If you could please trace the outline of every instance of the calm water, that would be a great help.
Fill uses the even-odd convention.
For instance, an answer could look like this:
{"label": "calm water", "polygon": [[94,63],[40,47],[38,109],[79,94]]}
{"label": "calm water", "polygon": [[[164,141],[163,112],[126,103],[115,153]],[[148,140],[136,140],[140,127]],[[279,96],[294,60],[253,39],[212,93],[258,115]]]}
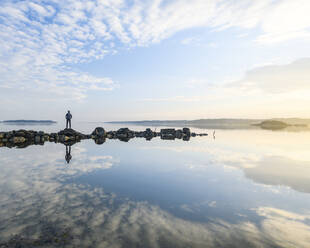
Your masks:
{"label": "calm water", "polygon": [[[66,147],[61,144],[47,143],[43,146],[32,146],[25,149],[0,148],[0,244],[6,247],[170,247],[310,247],[310,132],[276,132],[260,130],[217,130],[215,140],[210,129],[210,136],[192,138],[188,143],[181,140],[167,141],[154,138],[151,142],[144,139],[132,139],[127,143],[109,139],[104,145],[96,145],[91,139],[72,146],[70,165],[65,160]],[[84,124],[80,123],[76,129],[88,134],[97,126],[103,125],[94,123]],[[57,126],[25,126],[21,128],[49,131],[59,131],[61,127]],[[13,130],[21,127],[1,125],[0,130]],[[109,130],[116,130],[120,126],[104,125]],[[142,130],[146,127],[132,127],[131,129]]]}

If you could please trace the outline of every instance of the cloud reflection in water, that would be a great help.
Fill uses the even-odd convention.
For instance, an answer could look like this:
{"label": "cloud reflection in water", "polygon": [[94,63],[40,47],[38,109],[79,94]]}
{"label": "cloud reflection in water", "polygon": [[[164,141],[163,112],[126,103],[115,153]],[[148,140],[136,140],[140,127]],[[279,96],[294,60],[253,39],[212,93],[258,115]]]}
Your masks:
{"label": "cloud reflection in water", "polygon": [[[82,144],[72,148],[73,159],[68,166],[63,160],[64,152],[61,146],[51,144],[46,147],[36,147],[23,150],[12,150],[5,152],[5,156],[0,156],[1,171],[0,180],[0,240],[9,240],[12,234],[19,235],[34,239],[38,238],[46,225],[51,225],[58,230],[68,230],[71,238],[66,247],[135,247],[139,245],[145,247],[285,247],[289,246],[298,247],[308,247],[309,241],[309,228],[310,214],[284,210],[275,207],[265,206],[258,206],[250,210],[257,216],[259,222],[254,222],[242,215],[235,223],[216,217],[210,216],[209,221],[194,221],[177,216],[162,208],[147,201],[134,201],[127,197],[122,197],[112,192],[106,192],[104,187],[96,187],[85,184],[68,183],[68,179],[76,178],[86,174],[92,173],[97,170],[110,170],[123,163],[122,158],[109,153],[93,154]],[[204,149],[203,154],[213,163],[222,161],[226,166],[241,168],[245,171],[259,168],[261,157],[254,153],[238,155],[234,152],[235,161],[223,153],[216,157],[216,148],[209,153]],[[194,160],[187,170],[203,170],[203,165]],[[211,208],[219,208],[217,201],[209,201],[205,203]],[[197,211],[192,205],[183,205],[184,211]],[[195,151],[190,142],[186,145],[191,152]],[[225,149],[218,149],[217,154],[221,151],[225,153]],[[173,149],[170,143],[169,147]],[[156,149],[155,145],[152,150]]]}

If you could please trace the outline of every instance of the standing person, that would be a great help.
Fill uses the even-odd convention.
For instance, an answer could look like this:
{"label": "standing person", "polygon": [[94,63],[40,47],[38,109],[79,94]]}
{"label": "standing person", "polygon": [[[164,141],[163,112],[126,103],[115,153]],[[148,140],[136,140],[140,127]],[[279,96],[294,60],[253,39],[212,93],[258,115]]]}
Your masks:
{"label": "standing person", "polygon": [[66,117],[66,128],[68,128],[68,125],[70,129],[71,127],[71,122],[72,116],[69,110],[68,111],[68,112],[65,117]]}

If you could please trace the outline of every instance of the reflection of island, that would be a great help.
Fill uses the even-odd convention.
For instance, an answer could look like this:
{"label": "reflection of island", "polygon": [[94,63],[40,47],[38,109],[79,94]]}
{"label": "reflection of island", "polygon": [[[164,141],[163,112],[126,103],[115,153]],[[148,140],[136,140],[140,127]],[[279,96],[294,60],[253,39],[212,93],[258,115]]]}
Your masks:
{"label": "reflection of island", "polygon": [[159,137],[164,140],[182,139],[187,142],[192,137],[201,136],[205,136],[208,134],[198,134],[191,132],[189,128],[177,129],[163,129],[159,132],[153,131],[148,128],[144,131],[133,131],[127,128],[122,128],[116,131],[110,131],[106,132],[104,128],[98,126],[91,134],[87,135],[81,133],[69,128],[64,129],[57,133],[45,133],[41,131],[23,130],[15,130],[8,132],[0,132],[0,147],[10,147],[24,148],[31,145],[42,145],[46,142],[62,143],[67,146],[71,146],[80,141],[86,139],[93,139],[96,144],[102,144],[108,139],[117,139],[121,141],[127,142],[131,139],[141,137],[145,138],[146,140],[150,140],[155,137]]}

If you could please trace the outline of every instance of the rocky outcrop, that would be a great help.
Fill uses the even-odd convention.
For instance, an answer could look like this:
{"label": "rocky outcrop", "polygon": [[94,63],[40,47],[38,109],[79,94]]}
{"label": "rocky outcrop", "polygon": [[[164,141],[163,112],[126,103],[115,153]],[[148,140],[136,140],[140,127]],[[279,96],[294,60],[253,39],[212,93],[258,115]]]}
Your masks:
{"label": "rocky outcrop", "polygon": [[133,131],[128,128],[122,128],[116,131],[110,131],[106,132],[104,128],[98,127],[89,135],[83,134],[73,129],[66,129],[62,130],[57,133],[46,133],[41,131],[23,130],[14,131],[6,132],[0,132],[0,147],[13,147],[22,148],[26,147],[30,145],[42,145],[46,142],[62,143],[70,146],[85,139],[93,139],[96,144],[102,144],[108,139],[117,139],[126,142],[133,138],[144,138],[149,141],[155,137],[159,137],[164,140],[184,139],[182,140],[187,141],[192,137],[199,136],[204,136],[208,134],[200,134],[192,133],[189,128],[178,129],[178,130],[170,128],[168,129],[161,129],[160,132],[152,131],[149,127],[144,131]]}
{"label": "rocky outcrop", "polygon": [[76,143],[82,141],[80,140],[91,138],[90,135],[86,135],[76,131],[72,129],[64,129],[57,133],[45,133],[41,131],[23,130],[14,131],[6,132],[0,132],[0,146],[11,147],[23,148],[32,145],[42,145],[46,142],[62,143],[66,145],[72,145]]}

